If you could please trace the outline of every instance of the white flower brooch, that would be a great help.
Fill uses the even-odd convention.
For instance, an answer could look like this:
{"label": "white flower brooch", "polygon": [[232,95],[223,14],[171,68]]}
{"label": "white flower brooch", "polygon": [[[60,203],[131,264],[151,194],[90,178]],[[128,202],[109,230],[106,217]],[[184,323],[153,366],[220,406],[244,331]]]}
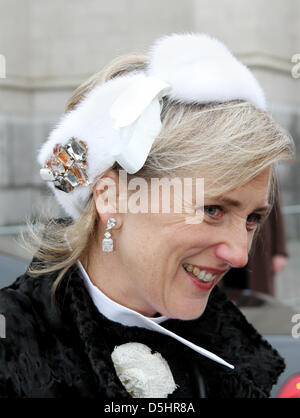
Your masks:
{"label": "white flower brooch", "polygon": [[117,375],[127,391],[134,398],[165,398],[175,390],[177,386],[174,381],[172,373],[166,360],[157,352],[152,354],[150,348],[143,344],[134,342],[116,346],[111,356]]}

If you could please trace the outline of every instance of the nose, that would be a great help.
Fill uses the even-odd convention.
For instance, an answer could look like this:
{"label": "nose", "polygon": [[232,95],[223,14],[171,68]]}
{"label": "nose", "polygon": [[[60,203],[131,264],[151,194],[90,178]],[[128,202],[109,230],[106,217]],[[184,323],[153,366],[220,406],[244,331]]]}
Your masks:
{"label": "nose", "polygon": [[224,237],[215,247],[215,253],[216,257],[229,265],[234,268],[239,268],[243,267],[247,264],[248,260],[248,241],[249,239],[247,230],[244,226],[244,229],[240,228],[230,229],[230,231],[225,232]]}

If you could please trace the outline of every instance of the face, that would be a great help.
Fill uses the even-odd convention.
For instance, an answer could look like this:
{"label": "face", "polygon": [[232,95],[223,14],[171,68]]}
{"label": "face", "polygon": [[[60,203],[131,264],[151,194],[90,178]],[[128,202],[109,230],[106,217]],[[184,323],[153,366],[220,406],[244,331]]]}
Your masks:
{"label": "face", "polygon": [[204,198],[204,218],[200,224],[187,224],[182,214],[140,214],[129,213],[116,215],[121,226],[111,232],[116,244],[116,252],[109,255],[99,255],[99,248],[95,259],[97,263],[91,264],[93,271],[88,273],[103,292],[116,301],[147,316],[152,316],[157,312],[168,317],[188,320],[197,318],[204,312],[210,292],[230,268],[238,268],[246,265],[255,230],[267,211],[270,170],[268,168],[257,177],[241,187],[230,191],[217,198]]}

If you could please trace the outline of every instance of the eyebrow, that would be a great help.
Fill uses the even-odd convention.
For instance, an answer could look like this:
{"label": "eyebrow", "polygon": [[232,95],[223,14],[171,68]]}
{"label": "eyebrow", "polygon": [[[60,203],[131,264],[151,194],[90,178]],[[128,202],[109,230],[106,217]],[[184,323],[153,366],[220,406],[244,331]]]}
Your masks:
{"label": "eyebrow", "polygon": [[[238,209],[242,205],[240,201],[239,201],[224,197],[217,199],[218,201],[223,203],[234,207],[238,207]],[[255,209],[253,210],[261,212],[263,211],[266,212],[270,209],[271,205],[269,204],[264,206],[258,207]]]}

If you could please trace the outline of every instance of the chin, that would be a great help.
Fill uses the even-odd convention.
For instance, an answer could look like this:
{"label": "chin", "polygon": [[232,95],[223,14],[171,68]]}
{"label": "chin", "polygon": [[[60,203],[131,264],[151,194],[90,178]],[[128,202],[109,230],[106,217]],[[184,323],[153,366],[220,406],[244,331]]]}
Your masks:
{"label": "chin", "polygon": [[165,314],[170,318],[174,319],[187,320],[194,320],[200,317],[204,312],[206,308],[207,302],[206,300],[206,303],[200,302],[198,300],[198,305],[192,309],[190,304],[184,307],[184,306],[175,310],[173,310],[169,314]]}
{"label": "chin", "polygon": [[180,315],[180,317],[177,317],[177,319],[189,321],[187,320],[195,320],[199,318],[204,312],[205,309],[203,309],[203,310],[197,313],[198,314],[192,313],[184,315]]}

